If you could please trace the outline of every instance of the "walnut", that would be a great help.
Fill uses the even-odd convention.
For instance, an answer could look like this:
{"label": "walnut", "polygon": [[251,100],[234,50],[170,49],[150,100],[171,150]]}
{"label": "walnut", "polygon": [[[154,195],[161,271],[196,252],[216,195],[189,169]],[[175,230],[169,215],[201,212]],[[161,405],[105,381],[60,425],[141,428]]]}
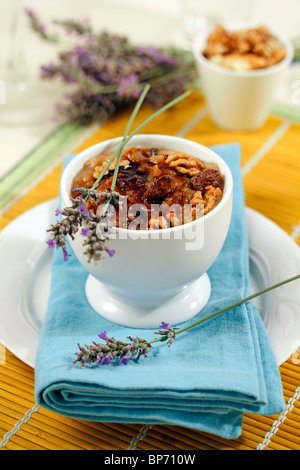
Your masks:
{"label": "walnut", "polygon": [[255,44],[253,48],[253,53],[263,57],[268,58],[270,55],[272,51],[272,49],[268,43],[258,42],[260,43]]}
{"label": "walnut", "polygon": [[284,48],[282,47],[278,47],[272,51],[272,53],[269,59],[269,66],[275,65],[277,63],[284,59],[286,55],[286,52]]}
{"label": "walnut", "polygon": [[166,162],[170,167],[185,175],[193,176],[195,175],[204,168],[204,164],[198,160],[190,157],[189,155],[183,153],[173,152],[167,156]]}
{"label": "walnut", "polygon": [[201,191],[196,191],[193,195],[189,203],[193,206],[197,206],[192,208],[192,219],[194,220],[206,214],[212,210],[219,202],[222,198],[222,190],[218,187],[214,187],[211,185],[207,185],[204,190],[204,198]]}
{"label": "walnut", "polygon": [[223,196],[222,190],[218,187],[208,186],[207,185],[205,189],[204,200],[204,214],[206,214],[212,210],[220,201],[222,198],[222,194]]}
{"label": "walnut", "polygon": [[193,195],[192,200],[191,198],[190,204],[194,205],[199,204],[204,204],[204,202],[201,191],[196,191]]}
{"label": "walnut", "polygon": [[[222,65],[225,67],[235,70],[250,70],[252,67],[250,62],[246,56],[246,54],[234,53],[227,55],[223,57],[222,61]],[[263,63],[265,62],[263,58],[259,60]],[[251,54],[248,55],[251,56]]]}
{"label": "walnut", "polygon": [[206,48],[203,52],[204,55],[209,58],[215,55],[223,55],[229,53],[231,49],[231,40],[230,35],[225,29],[222,25],[217,25],[214,32],[208,37]]}
{"label": "walnut", "polygon": [[196,191],[193,195],[191,201],[190,199],[190,204],[193,206],[191,215],[192,215],[192,220],[195,220],[200,217],[204,215],[204,211],[203,210],[204,206],[204,202],[201,191]]}
{"label": "walnut", "polygon": [[167,151],[163,151],[163,150],[158,153],[149,157],[148,160],[149,161],[156,164],[163,163],[165,160],[165,156],[169,154],[169,152]]}
{"label": "walnut", "polygon": [[237,38],[236,43],[236,47],[237,51],[241,54],[247,53],[251,51],[251,45],[247,39],[243,37],[239,37],[241,38]]}
{"label": "walnut", "polygon": [[148,158],[145,154],[145,153],[144,149],[140,148],[136,148],[134,147],[128,150],[126,155],[130,162],[136,165],[143,164],[141,163],[147,162]]}
{"label": "walnut", "polygon": [[171,211],[170,210],[167,214],[159,216],[160,217],[150,219],[149,224],[149,230],[154,230],[166,228],[175,227],[182,225],[182,223],[180,219]]}
{"label": "walnut", "polygon": [[175,212],[170,212],[166,215],[166,219],[170,222],[171,226],[171,227],[175,227],[181,225],[181,221],[180,220],[174,213]]}
{"label": "walnut", "polygon": [[[99,165],[95,167],[93,176],[96,180],[99,177],[102,171],[103,170],[107,163],[107,161],[104,161]],[[106,171],[105,174],[106,175],[110,172],[108,171],[114,170],[116,167],[117,159],[114,159]],[[130,165],[130,161],[126,159],[122,160],[122,158],[120,162],[120,167],[125,167],[128,165]]]}
{"label": "walnut", "polygon": [[158,218],[154,218],[150,219],[149,224],[149,230],[154,230],[166,228],[169,228],[169,224],[165,217],[163,216],[159,216]]}
{"label": "walnut", "polygon": [[208,37],[206,47],[202,55],[216,64],[235,70],[254,70],[269,67],[281,61],[286,55],[286,51],[277,39],[269,32],[268,28],[261,26],[257,28],[247,29],[241,31],[229,32],[225,30],[222,26],[218,25],[213,33]]}

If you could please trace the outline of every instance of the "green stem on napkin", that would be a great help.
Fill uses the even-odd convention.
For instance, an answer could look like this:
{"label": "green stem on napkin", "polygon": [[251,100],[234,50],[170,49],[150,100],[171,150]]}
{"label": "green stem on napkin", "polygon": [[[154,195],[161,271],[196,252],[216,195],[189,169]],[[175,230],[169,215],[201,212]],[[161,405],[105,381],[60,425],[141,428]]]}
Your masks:
{"label": "green stem on napkin", "polygon": [[127,337],[132,342],[128,343],[116,340],[107,336],[106,331],[98,335],[101,339],[105,340],[105,344],[93,342],[93,345],[82,347],[79,343],[78,345],[80,352],[75,353],[77,357],[73,364],[80,362],[79,367],[94,363],[98,365],[107,364],[118,358],[120,364],[128,364],[129,360],[135,358],[139,359],[141,356],[148,357],[148,353],[153,343],[167,341],[170,347],[177,335],[195,327],[227,311],[251,300],[270,291],[300,278],[300,273],[299,275],[289,278],[249,296],[217,311],[181,329],[177,329],[170,326],[169,323],[162,322],[160,326],[161,330],[153,333],[160,335],[160,338],[156,338],[151,341],[138,337]]}
{"label": "green stem on napkin", "polygon": [[[205,317],[187,326],[176,331],[176,335],[195,327],[224,312],[236,307],[253,299],[270,291],[300,278],[300,274],[290,278],[286,280],[271,286],[265,289],[251,295],[228,306],[216,311]],[[151,344],[160,341],[165,341],[169,337],[165,336],[161,338],[157,338],[150,342]]]}

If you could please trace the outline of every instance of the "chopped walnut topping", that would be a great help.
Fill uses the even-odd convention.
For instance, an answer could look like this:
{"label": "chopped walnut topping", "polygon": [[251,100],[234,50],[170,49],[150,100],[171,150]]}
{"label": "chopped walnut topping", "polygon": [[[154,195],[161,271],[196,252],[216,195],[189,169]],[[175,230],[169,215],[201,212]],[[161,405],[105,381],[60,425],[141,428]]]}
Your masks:
{"label": "chopped walnut topping", "polygon": [[149,230],[155,230],[165,228],[176,227],[182,225],[182,221],[174,214],[175,213],[171,211],[167,213],[167,214],[159,216],[158,218],[154,218],[150,219],[149,224]]}
{"label": "chopped walnut topping", "polygon": [[[193,196],[190,202],[193,206],[199,206],[192,208],[192,215],[194,220],[204,214],[204,215],[211,211],[220,201],[222,198],[222,190],[218,187],[214,187],[210,185],[205,187],[204,192],[204,198],[201,191],[196,191]],[[200,206],[204,207],[204,212]]]}
{"label": "chopped walnut topping", "polygon": [[203,216],[204,214],[203,205],[199,206],[198,204],[197,206],[192,208],[192,219],[193,221]]}
{"label": "chopped walnut topping", "polygon": [[170,168],[173,168],[182,174],[191,176],[195,176],[200,171],[204,168],[204,164],[198,160],[190,157],[189,155],[183,153],[173,152],[168,155],[166,159],[166,163],[168,164]]}
{"label": "chopped walnut topping", "polygon": [[175,227],[181,225],[181,220],[177,217],[176,216],[173,212],[171,212],[166,215],[166,219],[169,220],[170,223],[172,227]]}
{"label": "chopped walnut topping", "polygon": [[196,191],[193,195],[192,200],[191,198],[190,204],[195,207],[192,208],[192,220],[195,220],[204,215],[204,202],[201,191]]}
{"label": "chopped walnut topping", "polygon": [[[102,171],[106,165],[108,161],[104,161],[101,165],[95,167],[93,176],[96,180],[99,177]],[[108,171],[114,170],[116,167],[117,159],[114,159],[106,171],[105,174],[106,175],[110,172]],[[120,162],[120,167],[125,167],[129,165],[130,165],[130,161],[126,159],[122,160],[122,158]]]}
{"label": "chopped walnut topping", "polygon": [[204,201],[204,214],[206,214],[212,210],[220,201],[222,198],[222,194],[223,196],[222,190],[218,187],[208,186],[205,188]]}
{"label": "chopped walnut topping", "polygon": [[169,151],[165,150],[167,151],[160,150],[160,152],[156,154],[149,157],[149,161],[156,164],[163,163],[165,160],[165,155],[166,157],[169,153]]}
{"label": "chopped walnut topping", "polygon": [[150,219],[149,224],[149,230],[154,230],[166,228],[169,228],[169,224],[165,217],[164,216],[160,216],[157,218]]}
{"label": "chopped walnut topping", "polygon": [[[215,164],[200,161],[195,157],[182,152],[169,149],[153,148],[132,148],[123,151],[120,165],[121,169],[117,176],[116,183],[116,190],[122,197],[126,198],[127,222],[127,228],[141,230],[147,228],[151,230],[176,227],[187,224],[201,217],[215,207],[222,197],[222,192],[224,185],[224,178]],[[87,161],[72,182],[72,196],[76,198],[78,189],[84,187],[91,188],[104,169],[112,155],[112,152],[105,152]],[[114,177],[113,173],[116,166],[117,158],[109,166],[104,177],[97,184],[97,190],[99,194],[105,194],[106,190],[110,188]],[[96,213],[97,205],[90,198],[87,202],[88,209]],[[124,226],[118,208],[116,214],[116,226]],[[158,204],[160,208],[157,213],[157,208]]]}
{"label": "chopped walnut topping", "polygon": [[283,59],[286,55],[286,50],[274,36],[269,32],[268,28],[261,26],[257,28],[247,29],[242,31],[230,32],[226,31],[224,27],[218,25],[212,34],[208,37],[206,47],[203,54],[206,58],[218,65],[235,70],[252,70],[264,68],[274,65]]}
{"label": "chopped walnut topping", "polygon": [[190,204],[194,205],[199,204],[204,204],[204,202],[201,191],[196,191],[193,195],[192,200],[191,198]]}

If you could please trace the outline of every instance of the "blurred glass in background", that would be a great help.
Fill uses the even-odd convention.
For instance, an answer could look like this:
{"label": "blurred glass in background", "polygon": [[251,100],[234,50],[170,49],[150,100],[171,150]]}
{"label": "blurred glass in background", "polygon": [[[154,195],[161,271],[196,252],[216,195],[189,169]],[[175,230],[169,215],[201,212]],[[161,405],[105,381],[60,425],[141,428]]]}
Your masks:
{"label": "blurred glass in background", "polygon": [[51,122],[53,117],[53,110],[49,105],[53,99],[56,99],[59,95],[55,93],[54,87],[46,83],[42,82],[39,78],[39,71],[33,67],[33,51],[31,45],[28,41],[28,23],[25,13],[26,3],[22,0],[12,0],[6,4],[1,0],[1,12],[7,26],[7,32],[4,43],[5,48],[2,49],[1,66],[1,79],[5,85],[5,106],[0,108],[0,124],[3,126],[23,126],[40,125],[45,122]]}

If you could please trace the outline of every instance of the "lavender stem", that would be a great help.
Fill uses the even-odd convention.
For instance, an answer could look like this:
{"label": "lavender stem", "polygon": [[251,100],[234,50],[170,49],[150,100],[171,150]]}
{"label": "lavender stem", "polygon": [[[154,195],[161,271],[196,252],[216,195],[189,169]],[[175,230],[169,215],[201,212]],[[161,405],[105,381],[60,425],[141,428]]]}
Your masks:
{"label": "lavender stem", "polygon": [[[300,274],[295,276],[262,290],[234,303],[219,310],[218,310],[211,314],[183,328],[179,329],[176,333],[176,335],[193,328],[218,315],[228,310],[236,307],[253,299],[270,291],[300,278]],[[160,341],[164,341],[168,339],[166,335],[164,337],[153,339],[155,340],[150,341],[151,344]]]}

